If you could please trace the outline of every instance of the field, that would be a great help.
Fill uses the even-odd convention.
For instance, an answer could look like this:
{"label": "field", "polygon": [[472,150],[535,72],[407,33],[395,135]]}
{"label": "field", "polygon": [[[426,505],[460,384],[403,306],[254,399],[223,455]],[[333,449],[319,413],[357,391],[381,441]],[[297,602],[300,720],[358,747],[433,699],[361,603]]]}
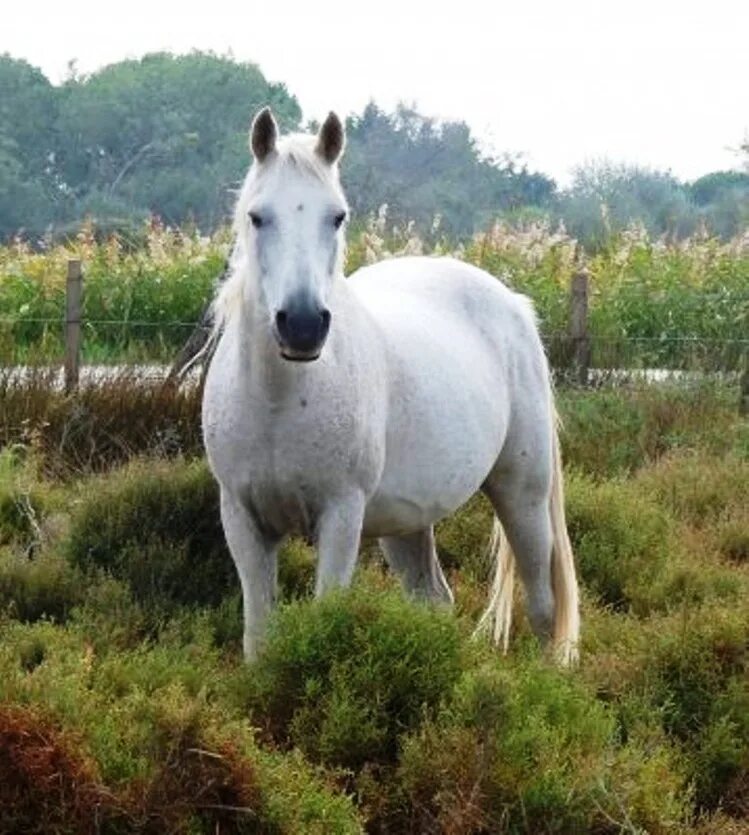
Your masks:
{"label": "field", "polygon": [[42,374],[22,389],[3,388],[0,469],[0,832],[46,833],[283,833],[687,833],[735,835],[749,830],[749,427],[737,414],[735,390],[703,385],[560,391],[569,525],[584,590],[582,655],[578,670],[559,672],[540,655],[517,606],[516,631],[508,657],[470,636],[487,598],[489,569],[484,557],[490,514],[478,497],[438,529],[439,554],[457,598],[453,613],[407,601],[384,568],[373,543],[364,543],[354,589],[315,603],[308,598],[315,563],[308,545],[295,541],[283,549],[280,598],[265,654],[251,667],[241,663],[238,585],[220,533],[216,489],[200,456],[198,391],[144,386],[127,377],[71,398],[49,389]]}
{"label": "field", "polygon": [[[381,215],[350,231],[347,272],[374,260],[401,254],[454,254],[488,270],[534,300],[544,335],[552,353],[559,336],[567,332],[571,276],[583,268],[590,274],[592,295],[589,321],[594,367],[653,367],[736,370],[749,337],[749,236],[738,237],[727,243],[714,238],[700,237],[675,242],[651,238],[637,226],[615,236],[595,255],[587,254],[569,235],[540,223],[517,229],[501,225],[460,244],[436,236],[422,240],[408,228],[393,228]],[[61,355],[66,260],[71,257],[81,258],[85,276],[83,350],[86,362],[170,361],[198,320],[230,248],[230,234],[225,230],[209,238],[152,224],[138,238],[98,237],[94,229],[86,226],[75,240],[38,251],[20,242],[0,249],[0,360],[6,363],[58,360]]]}
{"label": "field", "polygon": [[[731,835],[749,832],[749,423],[738,415],[738,387],[704,373],[666,384],[559,390],[569,527],[583,588],[583,632],[580,667],[564,672],[548,663],[531,637],[518,596],[515,634],[507,657],[471,635],[488,597],[489,508],[478,496],[437,530],[440,558],[457,600],[452,612],[408,601],[385,569],[374,543],[365,541],[353,590],[313,602],[314,553],[305,541],[288,542],[282,553],[278,607],[263,656],[250,667],[241,661],[239,585],[220,529],[217,490],[202,458],[199,387],[145,381],[126,366],[103,385],[84,385],[72,396],[55,388],[53,365],[60,360],[66,259],[81,258],[85,272],[83,360],[118,364],[171,360],[199,317],[231,245],[226,231],[210,238],[149,224],[138,239],[101,238],[89,227],[70,243],[35,251],[21,242],[0,249],[0,365],[31,364],[22,386],[0,369],[0,833],[468,833],[688,833]],[[749,238],[658,241],[633,227],[592,256],[564,233],[539,224],[518,230],[500,225],[462,244],[386,226],[382,215],[350,233],[347,268],[406,253],[450,253],[485,267],[534,299],[552,359],[567,328],[570,280],[582,268],[590,274],[593,367],[738,371],[749,339]]]}

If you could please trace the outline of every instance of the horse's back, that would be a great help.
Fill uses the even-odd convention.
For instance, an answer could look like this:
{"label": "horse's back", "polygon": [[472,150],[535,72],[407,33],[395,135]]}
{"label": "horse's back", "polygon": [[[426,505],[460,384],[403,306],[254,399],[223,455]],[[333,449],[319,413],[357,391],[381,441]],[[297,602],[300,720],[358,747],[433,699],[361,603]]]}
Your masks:
{"label": "horse's back", "polygon": [[[348,280],[357,297],[375,321],[391,353],[407,366],[418,368],[419,358],[429,355],[447,372],[465,365],[500,384],[511,385],[513,377],[519,375],[527,381],[529,373],[535,371],[545,374],[546,366],[531,302],[483,270],[452,258],[404,257],[385,261],[360,269]],[[435,368],[433,363],[427,370],[432,374]]]}

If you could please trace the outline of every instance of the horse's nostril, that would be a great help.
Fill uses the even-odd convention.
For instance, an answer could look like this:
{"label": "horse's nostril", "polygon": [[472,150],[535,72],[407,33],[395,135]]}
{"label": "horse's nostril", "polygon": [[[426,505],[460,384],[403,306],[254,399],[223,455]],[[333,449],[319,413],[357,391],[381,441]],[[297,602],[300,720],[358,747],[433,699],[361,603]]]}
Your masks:
{"label": "horse's nostril", "polygon": [[276,323],[277,327],[281,332],[285,327],[288,319],[286,311],[281,310],[276,313]]}
{"label": "horse's nostril", "polygon": [[331,314],[329,310],[323,309],[320,314],[323,327],[326,331],[329,327],[331,319]]}

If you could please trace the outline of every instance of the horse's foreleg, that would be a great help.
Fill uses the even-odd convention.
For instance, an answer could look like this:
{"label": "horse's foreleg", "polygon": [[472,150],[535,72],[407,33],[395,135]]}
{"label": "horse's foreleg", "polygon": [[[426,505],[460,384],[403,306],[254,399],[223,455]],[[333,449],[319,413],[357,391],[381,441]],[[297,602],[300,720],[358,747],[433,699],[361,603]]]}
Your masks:
{"label": "horse's foreleg", "polygon": [[246,660],[253,660],[256,656],[263,636],[265,624],[275,598],[277,575],[277,553],[278,541],[269,539],[261,533],[250,511],[234,496],[221,489],[221,518],[227,542],[238,572],[243,595],[244,624],[243,645]]}
{"label": "horse's foreleg", "polygon": [[350,585],[357,559],[365,506],[365,498],[362,492],[357,491],[329,504],[320,517],[318,527],[318,561],[315,593],[318,597],[331,587]]}
{"label": "horse's foreleg", "polygon": [[379,540],[389,566],[400,578],[407,593],[430,600],[452,604],[454,598],[446,581],[437,557],[433,531],[433,527],[412,534],[396,537],[384,537]]}

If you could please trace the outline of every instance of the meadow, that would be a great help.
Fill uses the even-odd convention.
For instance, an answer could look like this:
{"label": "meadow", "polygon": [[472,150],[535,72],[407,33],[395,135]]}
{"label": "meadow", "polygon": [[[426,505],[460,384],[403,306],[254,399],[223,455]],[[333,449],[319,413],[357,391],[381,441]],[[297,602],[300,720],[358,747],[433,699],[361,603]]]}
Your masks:
{"label": "meadow", "polygon": [[[418,237],[411,226],[391,226],[384,211],[350,230],[346,272],[383,258],[406,254],[451,254],[480,266],[533,298],[548,345],[567,331],[570,283],[574,273],[587,270],[591,284],[589,326],[593,347],[593,364],[604,367],[647,367],[737,369],[749,334],[749,237],[745,234],[727,242],[705,235],[677,241],[650,237],[643,227],[633,226],[613,236],[594,254],[586,252],[571,236],[540,221],[517,228],[501,224],[461,242],[441,238],[438,225],[428,237]],[[170,361],[198,321],[230,250],[231,236],[227,229],[205,238],[193,230],[168,229],[152,221],[136,237],[100,236],[90,224],[65,244],[34,248],[21,241],[0,248],[0,358],[7,363],[57,360],[61,355],[66,263],[71,256],[82,260],[84,273],[83,354],[87,362]]]}
{"label": "meadow", "polygon": [[[0,368],[0,833],[477,833],[688,833],[735,835],[749,831],[749,423],[738,415],[736,386],[701,376],[657,386],[629,383],[591,390],[558,386],[569,527],[583,589],[583,635],[579,668],[563,672],[546,661],[529,632],[518,597],[515,633],[507,657],[472,634],[488,596],[490,510],[478,496],[438,528],[439,555],[457,600],[451,612],[404,598],[372,542],[364,542],[353,590],[311,600],[315,558],[308,542],[291,541],[282,549],[277,610],[263,655],[251,666],[241,660],[238,582],[220,528],[217,490],[202,457],[199,384],[168,385],[123,368],[105,383],[64,394],[47,365],[60,361],[66,260],[80,257],[85,271],[83,360],[116,363],[171,360],[198,320],[230,248],[227,231],[209,237],[149,224],[136,240],[100,235],[90,226],[66,244],[33,249],[20,241],[0,249],[0,364],[37,363],[21,382]],[[548,345],[567,328],[569,285],[577,270],[590,273],[593,365],[738,370],[749,331],[749,238],[657,241],[633,226],[591,255],[565,233],[542,224],[513,228],[501,225],[461,243],[390,226],[382,213],[350,233],[347,269],[402,254],[452,254],[480,265],[533,298]]]}
{"label": "meadow", "polygon": [[241,662],[238,581],[222,540],[215,485],[202,459],[198,429],[199,389],[145,386],[127,378],[68,397],[38,377],[22,389],[3,389],[3,451],[0,455],[0,831],[32,833],[354,833],[687,833],[737,835],[749,828],[749,424],[737,416],[735,391],[712,384],[560,391],[569,526],[584,591],[581,660],[577,670],[559,671],[538,651],[518,604],[515,634],[507,657],[471,634],[487,598],[490,569],[484,556],[491,515],[477,497],[438,529],[439,555],[457,599],[451,612],[407,600],[384,567],[374,544],[365,541],[353,591],[310,600],[314,561],[309,544],[292,540],[283,550],[279,580],[281,600],[261,659],[249,666]]}

